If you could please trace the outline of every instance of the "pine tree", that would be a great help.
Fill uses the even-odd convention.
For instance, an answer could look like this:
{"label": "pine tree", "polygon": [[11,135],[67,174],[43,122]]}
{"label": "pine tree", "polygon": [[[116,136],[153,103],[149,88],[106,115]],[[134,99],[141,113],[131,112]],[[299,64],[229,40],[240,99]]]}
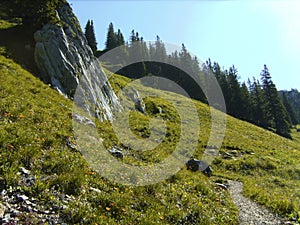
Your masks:
{"label": "pine tree", "polygon": [[[226,106],[229,101],[230,99],[230,93],[229,86],[227,78],[228,74],[227,72],[221,70],[220,65],[216,62],[214,62],[212,67],[212,65],[211,65],[212,71],[216,78],[222,91],[223,95],[226,104]],[[207,62],[211,64],[211,62]]]}
{"label": "pine tree", "polygon": [[227,103],[226,101],[228,113],[236,117],[236,118],[245,119],[244,113],[246,107],[245,103],[246,105],[248,103],[244,102],[242,89],[240,84],[238,80],[239,79],[238,74],[238,72],[234,65],[230,67],[228,72],[227,79],[227,85],[228,83],[227,92]]}
{"label": "pine tree", "polygon": [[88,20],[88,21],[85,28],[85,36],[87,40],[88,44],[91,48],[94,54],[97,52],[97,44],[95,34],[93,22],[93,20]]}
{"label": "pine tree", "polygon": [[300,92],[296,89],[292,89],[289,91],[280,91],[283,92],[286,94],[288,100],[292,107],[295,112],[296,119],[298,122],[299,124],[300,120]]}
{"label": "pine tree", "polygon": [[118,47],[119,46],[125,45],[125,41],[123,35],[120,30],[119,28],[118,31],[116,35],[116,41],[117,39],[116,43]]}
{"label": "pine tree", "polygon": [[139,34],[139,33],[132,30],[130,38],[130,43],[128,47],[128,57],[130,60],[130,62],[138,62],[131,65],[126,68],[122,69],[123,74],[131,78],[139,78],[144,76],[147,74],[147,70],[146,65],[144,61],[140,62],[142,58],[143,60],[146,53],[147,54],[148,54],[148,50],[146,45],[143,42],[143,38],[141,37],[140,39]]}
{"label": "pine tree", "polygon": [[264,128],[268,128],[267,112],[266,102],[264,98],[264,94],[260,84],[254,77],[252,85],[250,81],[249,80],[250,98],[250,106],[252,110],[253,113],[252,114],[251,122],[255,124]]}
{"label": "pine tree", "polygon": [[106,41],[106,50],[108,51],[118,46],[118,41],[116,35],[114,31],[114,28],[112,23],[109,24],[109,25]]}
{"label": "pine tree", "polygon": [[291,124],[296,125],[298,124],[298,122],[295,111],[294,110],[289,101],[285,92],[282,92],[282,99],[283,105],[284,105],[286,110],[288,113],[288,114],[290,121]]}
{"label": "pine tree", "polygon": [[161,40],[159,36],[157,35],[155,43],[155,60],[158,60],[162,62],[167,62],[167,57],[168,59],[167,55],[166,50],[164,43]]}
{"label": "pine tree", "polygon": [[289,138],[291,138],[290,131],[290,125],[288,122],[288,118],[287,113],[280,98],[277,90],[275,85],[272,80],[268,69],[266,65],[264,65],[264,68],[261,73],[261,77],[262,81],[263,89],[266,101],[268,105],[269,112],[271,116],[271,126],[275,128],[276,129],[276,133],[282,136]]}
{"label": "pine tree", "polygon": [[245,120],[249,122],[251,121],[252,115],[250,99],[250,94],[248,89],[245,83],[246,82],[243,82],[241,88],[241,102],[242,102],[240,110],[240,119]]}

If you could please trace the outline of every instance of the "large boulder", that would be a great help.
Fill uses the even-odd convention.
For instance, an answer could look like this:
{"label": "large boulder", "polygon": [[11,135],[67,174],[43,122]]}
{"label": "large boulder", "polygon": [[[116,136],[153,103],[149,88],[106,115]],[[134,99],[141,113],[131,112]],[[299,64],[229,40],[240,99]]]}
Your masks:
{"label": "large boulder", "polygon": [[61,93],[69,97],[74,98],[75,102],[86,109],[92,115],[96,115],[101,119],[112,119],[112,114],[113,108],[119,104],[116,96],[107,80],[107,78],[101,67],[99,62],[94,56],[80,27],[80,25],[69,4],[65,4],[56,11],[56,16],[59,22],[55,24],[48,23],[34,34],[35,43],[35,61],[40,71],[41,79],[45,82],[50,84]]}

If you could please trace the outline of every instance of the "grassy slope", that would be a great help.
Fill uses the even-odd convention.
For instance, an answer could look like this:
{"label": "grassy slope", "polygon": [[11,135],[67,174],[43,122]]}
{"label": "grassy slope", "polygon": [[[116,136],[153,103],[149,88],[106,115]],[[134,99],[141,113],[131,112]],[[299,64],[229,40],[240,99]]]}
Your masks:
{"label": "grassy slope", "polygon": [[[73,152],[65,145],[68,138],[74,139],[72,133],[71,112],[68,108],[72,107],[72,102],[66,99],[44,84],[10,60],[0,56],[0,93],[2,101],[0,110],[1,126],[0,144],[1,154],[1,189],[11,186],[16,187],[28,195],[36,197],[45,204],[57,204],[58,199],[53,198],[50,190],[57,189],[62,192],[75,195],[77,199],[70,205],[68,209],[59,213],[67,215],[67,221],[71,223],[80,222],[82,217],[86,217],[86,222],[120,224],[120,220],[124,224],[153,224],[180,223],[186,218],[187,222],[198,221],[208,224],[234,224],[236,220],[236,209],[232,204],[227,192],[217,189],[215,185],[204,176],[186,171],[182,171],[171,179],[160,184],[143,187],[129,187],[111,183],[101,178],[90,170],[78,152]],[[19,185],[19,170],[21,166],[31,170],[38,178],[36,184],[30,187]],[[89,190],[90,186],[100,189],[102,193],[97,193]]]}
{"label": "grassy slope", "polygon": [[[228,179],[238,179],[243,181],[245,185],[244,194],[258,202],[270,208],[276,212],[287,216],[291,219],[299,219],[300,211],[300,133],[293,130],[293,141],[281,137],[275,134],[243,121],[238,120],[228,115],[227,120],[226,133],[220,153],[219,157],[214,160],[213,165],[215,172],[215,176],[211,179],[216,180],[221,178]],[[202,130],[199,137],[199,144],[194,156],[201,158],[205,146],[201,143],[206,143],[210,125],[209,114],[209,109],[206,105],[197,102],[196,104],[199,112],[201,128]],[[113,83],[117,83],[119,87],[124,87],[129,80],[120,76],[114,75],[112,79]],[[234,156],[230,159],[223,159],[226,152]],[[155,103],[161,106],[165,102],[156,100]],[[174,95],[179,100],[181,97]],[[178,119],[175,123],[179,123]]]}
{"label": "grassy slope", "polygon": [[[208,178],[201,174],[182,170],[171,178],[159,184],[142,187],[133,187],[116,184],[102,178],[90,168],[78,152],[68,148],[66,144],[68,139],[75,142],[72,124],[72,102],[66,99],[9,59],[0,55],[0,155],[0,189],[12,187],[40,200],[41,204],[49,205],[60,204],[59,199],[53,193],[54,189],[77,197],[66,208],[57,212],[64,215],[66,221],[72,224],[81,222],[85,217],[85,223],[102,224],[226,224],[237,224],[237,209],[232,203],[229,195],[226,191],[218,189],[213,181],[221,181],[228,179],[242,179],[245,183],[245,194],[283,214],[291,214],[295,217],[300,209],[299,205],[300,147],[299,139],[291,141],[279,137],[271,133],[244,122],[228,117],[227,132],[221,152],[228,152],[238,157],[226,161],[220,157],[214,161],[214,171],[216,176]],[[138,163],[142,160],[152,163],[159,161],[172,150],[178,139],[179,116],[169,103],[159,98],[147,98],[146,103],[149,114],[132,113],[131,127],[132,131],[141,136],[150,131],[147,122],[154,116],[153,109],[159,106],[163,109],[162,118],[169,119],[167,125],[170,136],[160,145],[152,151],[143,153],[133,151],[125,157],[124,161],[130,163]],[[203,152],[210,123],[208,107],[200,103],[196,103],[200,118],[202,128],[195,156],[200,158]],[[105,146],[122,146],[112,130],[109,122],[97,124]],[[37,177],[36,183],[30,187],[20,184],[19,171],[21,166],[31,170]],[[131,80],[115,75],[111,80],[116,92]],[[163,93],[184,105],[186,101],[183,97],[168,93]],[[91,191],[90,187],[98,188],[100,192]],[[149,88],[142,88],[146,93]],[[6,27],[10,25],[5,23]]]}

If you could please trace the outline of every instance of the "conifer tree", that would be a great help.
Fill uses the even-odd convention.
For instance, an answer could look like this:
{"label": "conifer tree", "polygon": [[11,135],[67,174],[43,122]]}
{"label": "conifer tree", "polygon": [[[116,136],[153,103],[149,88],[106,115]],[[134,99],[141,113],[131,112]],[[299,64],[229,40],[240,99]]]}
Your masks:
{"label": "conifer tree", "polygon": [[300,92],[296,89],[292,89],[289,91],[282,91],[280,92],[284,92],[295,113],[296,119],[298,122],[299,124],[300,120]]}
{"label": "conifer tree", "polygon": [[155,43],[155,50],[156,48],[155,55],[155,59],[160,61],[162,62],[166,62],[168,57],[167,56],[166,49],[164,44],[158,35],[157,35]]}
{"label": "conifer tree", "polygon": [[268,128],[269,125],[267,121],[268,121],[267,117],[267,109],[266,102],[265,100],[263,91],[259,81],[254,78],[252,83],[251,85],[249,80],[250,96],[250,103],[252,111],[253,112],[252,115],[251,121],[255,124],[264,128]]}
{"label": "conifer tree", "polygon": [[220,66],[216,61],[215,63],[214,61],[213,66],[211,66],[213,72],[219,84],[223,94],[226,105],[227,103],[228,101],[229,103],[230,96],[230,92],[227,78],[228,74],[227,72],[221,70]]}
{"label": "conifer tree", "polygon": [[240,112],[239,109],[240,109],[242,105],[241,98],[241,90],[240,85],[238,81],[238,73],[237,69],[233,66],[229,68],[228,77],[227,75],[227,80],[229,92],[228,91],[229,99],[228,97],[227,107],[228,113],[238,118],[241,118]]}
{"label": "conifer tree", "polygon": [[97,44],[95,34],[93,22],[93,20],[88,20],[88,21],[85,28],[85,36],[87,40],[88,44],[91,48],[94,54],[96,53],[97,49]]}
{"label": "conifer tree", "polygon": [[297,119],[296,114],[292,106],[289,101],[285,92],[282,92],[282,99],[283,105],[284,105],[289,117],[290,121],[291,124],[296,125],[298,124],[298,120]]}
{"label": "conifer tree", "polygon": [[114,35],[116,35],[117,45],[117,46],[121,46],[125,44],[125,41],[123,35],[120,30],[119,28],[117,34]]}
{"label": "conifer tree", "polygon": [[290,125],[288,122],[288,118],[287,113],[280,98],[277,90],[275,85],[272,80],[268,69],[266,65],[264,65],[264,68],[261,73],[261,77],[262,81],[263,89],[266,101],[268,105],[269,114],[271,115],[270,120],[271,118],[271,126],[275,128],[276,129],[276,133],[282,136],[289,138],[291,138],[290,131]]}
{"label": "conifer tree", "polygon": [[109,24],[109,25],[106,41],[106,50],[108,50],[108,51],[118,46],[117,43],[118,41],[116,35],[114,31],[114,28],[112,23]]}
{"label": "conifer tree", "polygon": [[248,89],[245,83],[246,82],[242,83],[241,90],[240,95],[241,93],[241,102],[242,102],[239,112],[240,110],[240,119],[246,120],[246,121],[250,122],[252,117],[251,105],[250,100],[250,94]]}

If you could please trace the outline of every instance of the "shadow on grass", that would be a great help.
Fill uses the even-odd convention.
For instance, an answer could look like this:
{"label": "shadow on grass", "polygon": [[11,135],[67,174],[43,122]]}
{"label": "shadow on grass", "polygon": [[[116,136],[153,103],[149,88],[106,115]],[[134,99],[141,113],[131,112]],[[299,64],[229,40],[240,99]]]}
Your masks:
{"label": "shadow on grass", "polygon": [[33,36],[34,32],[30,26],[26,26],[21,24],[13,26],[7,28],[0,28],[0,47],[4,47],[6,50],[5,56],[11,58],[25,69],[36,75],[38,74],[38,70],[35,63],[34,58],[34,50],[35,42]]}

